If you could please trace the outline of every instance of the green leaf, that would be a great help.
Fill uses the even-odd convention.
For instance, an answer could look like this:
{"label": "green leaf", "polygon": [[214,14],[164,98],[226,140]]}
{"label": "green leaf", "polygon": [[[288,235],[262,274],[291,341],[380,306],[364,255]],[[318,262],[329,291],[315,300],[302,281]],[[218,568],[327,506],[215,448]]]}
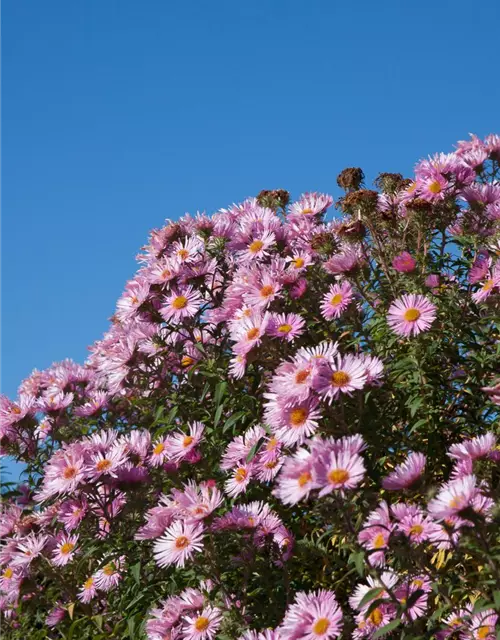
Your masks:
{"label": "green leaf", "polygon": [[216,406],[220,406],[219,405],[226,392],[227,388],[227,382],[223,381],[218,384],[217,384],[215,393],[214,397],[214,401]]}
{"label": "green leaf", "polygon": [[244,416],[246,415],[246,411],[242,411],[235,413],[229,417],[226,421],[222,430],[222,433],[224,433]]}
{"label": "green leaf", "polygon": [[141,564],[142,563],[138,562],[131,567],[130,570],[137,584],[140,585],[140,578]]}
{"label": "green leaf", "polygon": [[399,618],[392,621],[383,627],[382,627],[376,631],[374,635],[372,636],[373,640],[377,640],[376,639],[381,637],[399,627],[402,621]]}
{"label": "green leaf", "polygon": [[383,588],[379,587],[377,587],[370,589],[364,596],[357,607],[361,610],[367,603],[379,596],[383,591]]}
{"label": "green leaf", "polygon": [[247,463],[251,461],[255,456],[263,441],[263,438],[259,438],[259,439],[253,446],[249,452],[247,456],[246,461]]}
{"label": "green leaf", "polygon": [[217,409],[215,414],[213,426],[214,426],[214,429],[217,426],[220,420],[224,406],[222,403]]}
{"label": "green leaf", "polygon": [[496,590],[498,591],[494,591],[493,596],[496,610],[500,610],[500,591]]}
{"label": "green leaf", "polygon": [[176,405],[174,405],[170,411],[167,417],[167,423],[170,424],[174,421],[175,416],[176,417],[178,410],[178,406]]}

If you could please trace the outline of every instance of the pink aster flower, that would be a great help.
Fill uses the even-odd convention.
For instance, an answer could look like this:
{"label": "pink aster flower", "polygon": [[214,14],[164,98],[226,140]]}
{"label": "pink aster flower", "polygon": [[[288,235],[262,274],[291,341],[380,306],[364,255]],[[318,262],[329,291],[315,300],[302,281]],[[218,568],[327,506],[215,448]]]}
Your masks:
{"label": "pink aster flower", "polygon": [[297,202],[293,203],[290,207],[289,214],[290,219],[315,216],[316,215],[324,213],[333,204],[333,199],[330,195],[312,192],[314,193],[304,193]]}
{"label": "pink aster flower", "polygon": [[233,357],[230,361],[229,370],[229,375],[233,378],[240,379],[244,376],[246,368],[246,356],[239,354]]}
{"label": "pink aster flower", "polygon": [[128,461],[128,457],[124,447],[121,445],[115,445],[105,452],[99,452],[93,455],[90,462],[85,470],[88,477],[93,480],[96,480],[103,475],[108,475],[116,478],[116,470]]}
{"label": "pink aster flower", "polygon": [[446,194],[449,183],[440,173],[435,172],[425,179],[421,181],[418,181],[419,187],[420,197],[431,202],[443,200]]}
{"label": "pink aster flower", "polygon": [[382,484],[385,489],[392,490],[399,490],[407,488],[414,484],[421,476],[425,468],[426,462],[426,456],[420,453],[410,453],[405,461],[401,464],[396,466],[393,472],[388,475],[383,481]]}
{"label": "pink aster flower", "polygon": [[251,317],[246,317],[239,321],[232,332],[232,338],[236,343],[233,347],[233,351],[239,355],[245,355],[255,347],[260,345],[262,338],[265,334],[270,317],[267,311],[263,316],[257,312],[252,312]]}
{"label": "pink aster flower", "polygon": [[296,314],[292,313],[285,314],[271,313],[270,320],[267,329],[267,333],[272,336],[278,338],[291,342],[304,332],[305,321],[302,317]]}
{"label": "pink aster flower", "polygon": [[53,552],[52,563],[57,566],[63,566],[72,560],[76,551],[76,547],[79,535],[63,535],[57,540],[56,546]]}
{"label": "pink aster flower", "polygon": [[84,583],[80,589],[78,594],[78,598],[82,603],[88,604],[94,597],[97,591],[94,579],[91,575]]}
{"label": "pink aster flower", "polygon": [[352,391],[363,388],[367,380],[366,370],[361,359],[356,356],[350,354],[343,357],[338,355],[335,363],[325,365],[320,367],[313,385],[318,394],[331,403],[333,399],[341,393],[346,393],[351,395]]}
{"label": "pink aster flower", "polygon": [[167,438],[161,438],[152,444],[152,451],[149,457],[148,461],[151,466],[155,467],[160,466],[166,461],[169,454],[170,440],[167,436]]}
{"label": "pink aster flower", "polygon": [[40,555],[45,546],[48,539],[46,535],[37,535],[32,533],[19,541],[15,551],[12,555],[12,566],[26,567],[30,565],[32,561]]}
{"label": "pink aster flower", "polygon": [[201,551],[203,547],[203,526],[199,523],[188,524],[188,523],[177,521],[168,528],[163,536],[156,541],[153,548],[156,563],[161,567],[166,567],[174,563],[178,567],[184,567],[187,560],[191,558],[195,551]]}
{"label": "pink aster flower", "polygon": [[55,607],[51,609],[45,620],[46,625],[52,628],[56,626],[63,620],[67,612],[66,608],[65,608],[58,603]]}
{"label": "pink aster flower", "polygon": [[124,558],[122,555],[121,557],[113,560],[107,563],[93,575],[95,587],[100,590],[107,592],[115,588],[119,583],[121,581],[124,568]]}
{"label": "pink aster flower", "polygon": [[486,432],[485,434],[450,446],[448,454],[451,458],[458,460],[470,459],[474,460],[485,457],[494,451],[497,443],[496,436],[491,432]]}
{"label": "pink aster flower", "polygon": [[385,551],[388,547],[389,539],[394,527],[390,520],[389,509],[386,502],[382,501],[376,509],[370,513],[367,519],[364,523],[361,531],[358,535],[358,542],[368,550],[368,563],[372,566],[379,567],[385,565]]}
{"label": "pink aster flower", "polygon": [[170,439],[170,456],[172,461],[179,462],[191,454],[201,441],[205,427],[201,422],[197,421],[189,424],[189,435],[182,432],[177,432],[172,435]]}
{"label": "pink aster flower", "polygon": [[193,522],[206,518],[222,504],[223,498],[221,493],[216,487],[212,487],[207,484],[198,485],[192,481],[188,481],[183,491],[174,489],[172,492],[174,499],[183,515],[186,522]]}
{"label": "pink aster flower", "polygon": [[225,482],[225,491],[229,496],[234,497],[245,492],[253,475],[253,464],[246,464],[242,463],[235,468],[230,478]]}
{"label": "pink aster flower", "polygon": [[402,273],[410,273],[414,271],[416,266],[416,260],[406,250],[393,259],[392,265],[395,270]]}
{"label": "pink aster flower", "polygon": [[436,316],[436,307],[425,296],[413,294],[406,294],[391,304],[388,313],[388,324],[395,333],[405,336],[415,335],[425,330],[429,329]]}
{"label": "pink aster flower", "polygon": [[310,593],[298,592],[292,605],[289,606],[279,630],[282,640],[325,640],[339,637],[341,633],[343,624],[342,619],[342,612],[332,591],[320,590]]}
{"label": "pink aster flower", "polygon": [[438,532],[439,526],[424,514],[420,512],[415,514],[409,514],[401,519],[398,523],[396,528],[406,536],[412,544],[419,544],[428,540]]}
{"label": "pink aster flower", "polygon": [[183,637],[187,640],[212,640],[215,636],[220,626],[222,618],[222,613],[220,609],[216,607],[208,606],[203,608],[201,612],[195,615],[186,615],[184,618],[185,623],[182,628]]}
{"label": "pink aster flower", "polygon": [[277,279],[272,274],[265,273],[257,284],[250,288],[248,292],[244,294],[244,300],[253,310],[263,310],[267,308],[271,302],[278,298],[281,287],[281,285]]}
{"label": "pink aster flower", "polygon": [[268,231],[266,231],[261,234],[257,234],[250,238],[245,248],[238,253],[238,258],[244,263],[248,263],[259,260],[269,255],[269,250],[275,243],[275,233]]}
{"label": "pink aster flower", "polygon": [[467,626],[474,640],[495,640],[497,637],[497,624],[499,616],[493,609],[488,609],[472,616]]}
{"label": "pink aster flower", "polygon": [[355,271],[364,262],[364,258],[360,250],[353,248],[346,248],[341,252],[330,257],[323,265],[326,271],[334,275],[344,273],[349,273]]}
{"label": "pink aster flower", "polygon": [[352,287],[348,281],[344,281],[340,283],[330,286],[329,290],[322,299],[321,308],[321,313],[326,320],[330,320],[333,318],[338,318],[347,308],[353,299],[354,297]]}
{"label": "pink aster flower", "polygon": [[322,457],[314,463],[315,476],[317,485],[322,488],[319,494],[320,497],[330,493],[334,490],[352,489],[359,485],[363,478],[366,470],[361,456],[345,451],[339,452],[331,452],[328,457]]}
{"label": "pink aster flower", "polygon": [[191,285],[184,289],[174,290],[166,297],[165,304],[161,307],[160,312],[163,318],[167,322],[171,321],[179,322],[186,318],[194,316],[200,308],[202,298],[199,291],[195,290]]}
{"label": "pink aster flower", "polygon": [[375,385],[377,386],[381,384],[380,380],[383,374],[384,368],[383,362],[377,357],[366,354],[361,353],[358,357],[362,362],[365,368],[366,378],[366,384],[371,385]]}
{"label": "pink aster flower", "polygon": [[273,410],[266,413],[268,421],[273,430],[275,437],[287,446],[292,446],[296,444],[300,444],[317,430],[322,415],[317,408],[319,403],[316,399],[311,398],[305,401],[282,404],[278,401]]}
{"label": "pink aster flower", "polygon": [[296,451],[294,455],[286,458],[282,469],[277,480],[277,487],[272,493],[277,497],[285,504],[295,504],[309,495],[310,491],[316,487],[313,475],[313,460],[310,452],[306,448],[301,448]]}
{"label": "pink aster flower", "polygon": [[486,278],[483,282],[479,290],[472,294],[472,299],[477,303],[482,302],[488,298],[495,290],[500,288],[500,260],[495,266],[492,271],[490,271],[486,274]]}
{"label": "pink aster flower", "polygon": [[428,509],[429,513],[436,519],[441,520],[458,515],[465,509],[470,508],[479,513],[487,513],[493,504],[491,500],[485,503],[479,489],[476,484],[476,477],[473,475],[468,475],[452,481],[444,485],[439,492],[436,497],[429,502]]}

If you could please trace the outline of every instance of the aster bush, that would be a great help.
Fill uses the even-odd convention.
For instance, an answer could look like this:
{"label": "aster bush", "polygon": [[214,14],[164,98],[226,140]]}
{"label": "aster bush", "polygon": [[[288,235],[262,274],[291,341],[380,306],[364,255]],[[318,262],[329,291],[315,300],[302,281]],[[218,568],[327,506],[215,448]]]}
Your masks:
{"label": "aster bush", "polygon": [[500,221],[500,136],[459,142],[454,153],[436,155],[418,163],[412,180],[395,173],[380,173],[372,190],[365,188],[362,170],[348,167],[336,179],[343,193],[336,202],[328,195],[308,192],[291,204],[287,191],[268,191],[209,216],[185,216],[153,232],[138,258],[140,267],[119,300],[108,333],[92,346],[84,366],[65,360],[23,381],[16,401],[0,398],[2,450],[26,465],[22,486],[3,485],[0,597],[5,639],[75,638],[297,640],[341,638],[496,638],[500,598],[499,427]]}

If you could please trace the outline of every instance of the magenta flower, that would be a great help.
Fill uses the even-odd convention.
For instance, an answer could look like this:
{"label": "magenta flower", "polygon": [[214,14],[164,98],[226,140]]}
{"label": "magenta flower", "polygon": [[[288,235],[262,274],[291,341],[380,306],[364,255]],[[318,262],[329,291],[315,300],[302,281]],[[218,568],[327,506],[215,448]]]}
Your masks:
{"label": "magenta flower", "polygon": [[399,490],[407,488],[414,484],[421,476],[425,468],[426,462],[426,456],[420,453],[410,453],[405,461],[399,465],[383,480],[382,485],[385,489],[392,490]]}
{"label": "magenta flower", "polygon": [[402,273],[410,273],[414,271],[416,266],[416,260],[412,257],[410,253],[404,251],[393,259],[392,265],[395,270]]}
{"label": "magenta flower", "polygon": [[197,421],[189,424],[189,433],[177,432],[172,435],[169,439],[169,445],[168,443],[170,459],[175,462],[179,462],[191,454],[202,440],[205,427],[201,422]]}
{"label": "magenta flower", "polygon": [[84,583],[80,589],[78,594],[78,598],[82,603],[88,604],[95,596],[97,592],[94,579],[91,575]]}
{"label": "magenta flower", "polygon": [[352,288],[349,282],[344,281],[341,283],[330,286],[330,288],[323,298],[321,306],[321,313],[326,320],[330,320],[333,318],[338,318],[347,308],[353,299],[354,296]]}
{"label": "magenta flower", "polygon": [[423,296],[414,294],[407,294],[396,300],[390,307],[388,313],[388,324],[395,333],[405,336],[416,335],[422,331],[428,330],[436,316],[436,307]]}

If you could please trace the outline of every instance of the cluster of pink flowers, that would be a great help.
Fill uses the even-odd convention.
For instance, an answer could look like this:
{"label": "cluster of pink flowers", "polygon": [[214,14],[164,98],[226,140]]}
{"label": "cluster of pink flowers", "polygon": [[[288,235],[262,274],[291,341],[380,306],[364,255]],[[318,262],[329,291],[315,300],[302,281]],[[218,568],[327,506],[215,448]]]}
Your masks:
{"label": "cluster of pink flowers", "polygon": [[[145,629],[149,640],[211,640],[221,633],[245,640],[325,640],[338,637],[371,638],[387,625],[423,624],[435,609],[432,594],[436,553],[457,553],[464,539],[493,525],[496,515],[495,468],[500,461],[495,423],[500,403],[500,382],[492,364],[498,337],[486,323],[497,324],[500,283],[500,187],[496,172],[486,175],[485,164],[500,162],[500,137],[463,141],[453,154],[440,154],[418,163],[412,183],[389,173],[398,184],[379,193],[360,188],[359,172],[349,168],[341,181],[347,194],[336,204],[347,216],[327,219],[332,196],[308,192],[289,205],[282,192],[267,192],[209,216],[185,216],[153,232],[139,257],[140,268],[118,301],[112,324],[82,367],[68,360],[33,374],[21,384],[16,402],[0,396],[0,436],[2,452],[24,461],[31,471],[30,484],[2,503],[0,609],[14,625],[24,603],[54,592],[58,574],[65,579],[46,612],[48,627],[64,626],[77,605],[85,611],[109,611],[137,556],[157,575],[180,576],[177,592],[150,609]],[[342,539],[352,554],[337,561],[355,564],[364,581],[333,593],[331,576],[312,577],[301,587],[301,575],[288,576],[302,541],[315,545],[318,531],[322,539]],[[269,629],[253,629],[248,582],[259,557],[269,573],[282,572],[286,604]],[[471,589],[469,603],[451,601],[436,637],[495,638],[497,615],[488,604],[479,612]],[[471,340],[446,334],[447,325],[463,313],[482,328]],[[446,262],[447,242],[468,237],[461,266],[453,271],[455,255]],[[467,397],[483,402],[470,425]],[[427,364],[439,344],[445,354],[437,366]],[[241,568],[244,573],[227,588],[226,575]],[[406,555],[421,559],[411,569],[399,561]],[[467,360],[478,362],[481,379],[475,379]],[[380,415],[386,411],[392,417],[380,432]],[[498,571],[498,561],[489,556],[489,566]],[[89,539],[98,551],[87,553]]]}

